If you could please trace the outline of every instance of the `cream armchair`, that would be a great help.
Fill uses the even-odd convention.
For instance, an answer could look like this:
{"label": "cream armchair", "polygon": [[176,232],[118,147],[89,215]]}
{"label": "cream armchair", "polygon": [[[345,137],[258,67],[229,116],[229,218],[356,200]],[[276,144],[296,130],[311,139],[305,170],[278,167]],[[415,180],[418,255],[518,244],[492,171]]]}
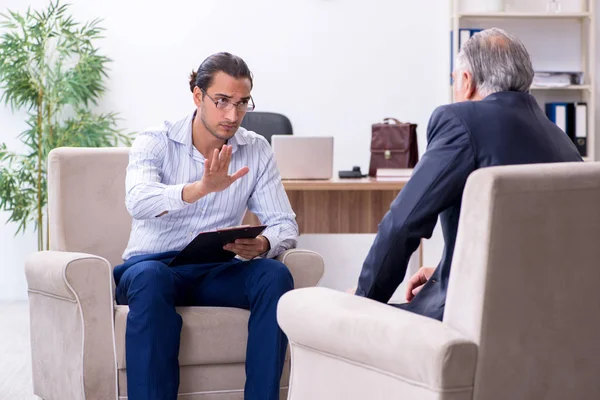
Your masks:
{"label": "cream armchair", "polygon": [[326,399],[363,400],[402,399],[419,400],[600,399],[600,319],[597,314],[600,304],[600,163],[570,163],[486,168],[473,173],[467,181],[443,323],[366,299],[322,288],[309,288],[288,293],[279,301],[278,321],[290,340],[292,359],[289,400],[315,400]]}
{"label": "cream armchair", "polygon": [[[128,160],[128,148],[97,149],[63,148],[52,151],[49,156],[49,217],[51,250],[34,254],[28,259],[25,267],[29,291],[34,393],[45,400],[98,400],[126,398],[125,331],[128,307],[115,305],[112,267],[119,263],[129,236],[131,221],[124,204],[125,172]],[[241,309],[205,307],[184,307],[177,310],[183,317],[179,362],[181,367],[180,394],[187,400],[219,400],[242,399],[245,376],[244,366],[249,312]],[[323,260],[318,254],[304,250],[291,250],[278,257],[292,272],[296,288],[316,285],[324,272]],[[283,398],[287,395],[288,363],[281,381]]]}

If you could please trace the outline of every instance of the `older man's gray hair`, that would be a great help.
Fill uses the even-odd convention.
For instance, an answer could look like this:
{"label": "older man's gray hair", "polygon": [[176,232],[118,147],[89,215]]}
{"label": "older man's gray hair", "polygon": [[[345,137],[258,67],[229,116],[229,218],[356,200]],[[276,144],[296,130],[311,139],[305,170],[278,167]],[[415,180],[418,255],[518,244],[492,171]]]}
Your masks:
{"label": "older man's gray hair", "polygon": [[523,43],[517,38],[498,28],[492,28],[480,32],[476,34],[463,44],[457,58],[457,64],[456,68],[458,73],[466,71],[471,72],[476,90],[484,97],[492,93],[503,91],[512,91],[527,92],[532,84],[534,73],[530,57]]}

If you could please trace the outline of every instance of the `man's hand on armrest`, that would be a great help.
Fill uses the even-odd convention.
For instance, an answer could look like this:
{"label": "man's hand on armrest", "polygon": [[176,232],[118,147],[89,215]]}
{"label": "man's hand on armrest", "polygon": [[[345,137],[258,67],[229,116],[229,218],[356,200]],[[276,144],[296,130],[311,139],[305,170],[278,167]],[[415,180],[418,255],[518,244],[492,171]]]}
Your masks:
{"label": "man's hand on armrest", "polygon": [[436,268],[425,267],[421,267],[410,279],[408,282],[406,294],[406,299],[409,303],[420,291],[433,274]]}

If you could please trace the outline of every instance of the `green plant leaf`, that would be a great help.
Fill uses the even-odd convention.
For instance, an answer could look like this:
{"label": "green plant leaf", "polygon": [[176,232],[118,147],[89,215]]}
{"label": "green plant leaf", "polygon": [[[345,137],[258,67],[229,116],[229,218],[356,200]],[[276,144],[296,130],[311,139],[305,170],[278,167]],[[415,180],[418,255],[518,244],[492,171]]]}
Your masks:
{"label": "green plant leaf", "polygon": [[[104,30],[99,19],[81,23],[76,21],[69,12],[69,5],[54,0],[43,10],[28,9],[23,13],[7,10],[0,15],[0,101],[14,110],[25,109],[28,113],[27,128],[17,136],[25,146],[24,154],[17,154],[9,150],[4,144],[0,144],[0,209],[10,212],[9,221],[19,224],[17,232],[23,231],[29,223],[35,222],[36,228],[42,227],[41,212],[46,205],[47,183],[46,159],[52,149],[63,146],[84,147],[101,147],[131,144],[132,137],[118,128],[118,116],[114,113],[95,114],[90,107],[97,103],[106,90],[104,81],[107,77],[109,58],[99,52],[95,42],[102,37]],[[38,244],[43,248],[43,237],[40,233]]]}

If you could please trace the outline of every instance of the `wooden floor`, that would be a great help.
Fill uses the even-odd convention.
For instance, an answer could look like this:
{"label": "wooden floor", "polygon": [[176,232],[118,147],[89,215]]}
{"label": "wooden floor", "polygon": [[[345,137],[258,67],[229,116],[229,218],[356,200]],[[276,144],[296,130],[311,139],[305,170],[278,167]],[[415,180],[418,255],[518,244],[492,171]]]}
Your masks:
{"label": "wooden floor", "polygon": [[29,326],[28,305],[25,301],[16,303],[0,303],[0,400],[39,400],[39,397],[33,395],[31,376],[31,366],[29,336]]}

